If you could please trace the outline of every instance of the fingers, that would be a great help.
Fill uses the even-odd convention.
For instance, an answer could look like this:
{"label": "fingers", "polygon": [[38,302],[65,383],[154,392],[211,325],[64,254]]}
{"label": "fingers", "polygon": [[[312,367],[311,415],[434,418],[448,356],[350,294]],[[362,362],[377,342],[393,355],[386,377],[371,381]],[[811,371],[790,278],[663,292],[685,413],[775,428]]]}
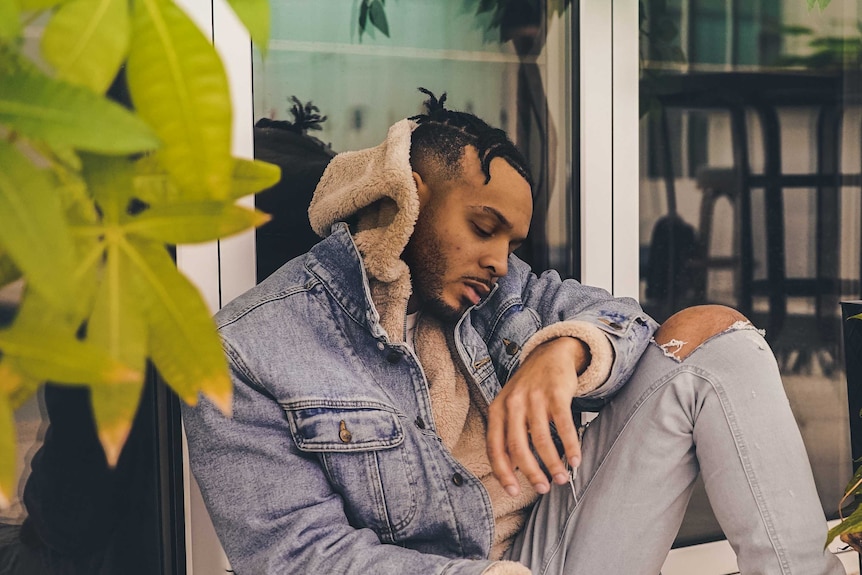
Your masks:
{"label": "fingers", "polygon": [[505,413],[501,403],[495,400],[489,407],[489,411],[487,435],[487,452],[492,469],[495,476],[510,496],[517,496],[520,492],[518,481],[514,473],[514,467],[508,455],[506,448],[506,436]]}
{"label": "fingers", "polygon": [[578,467],[581,462],[581,446],[576,424],[575,424],[569,402],[568,406],[561,404],[556,404],[556,410],[551,414],[555,423],[557,434],[562,443],[567,461],[572,468]]}
{"label": "fingers", "polygon": [[531,445],[556,484],[565,484],[568,480],[567,469],[561,460],[551,432],[551,422],[553,421],[563,445],[567,459],[572,466],[580,465],[581,454],[577,431],[570,409],[570,397],[554,397],[552,401],[537,394],[527,400],[523,394],[509,393],[505,390],[489,407],[488,430],[488,455],[494,474],[508,493],[513,497],[520,493],[519,482],[513,470],[519,469],[539,494],[548,493],[550,486],[547,477],[531,449]]}

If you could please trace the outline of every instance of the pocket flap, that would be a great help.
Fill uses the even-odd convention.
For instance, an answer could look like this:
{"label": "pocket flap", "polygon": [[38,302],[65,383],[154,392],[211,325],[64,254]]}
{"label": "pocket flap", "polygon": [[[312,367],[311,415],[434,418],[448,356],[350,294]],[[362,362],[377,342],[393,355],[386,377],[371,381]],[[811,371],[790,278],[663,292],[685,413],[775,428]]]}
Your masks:
{"label": "pocket flap", "polygon": [[311,405],[304,401],[302,406],[284,406],[294,440],[300,450],[314,452],[338,452],[378,450],[400,445],[404,441],[403,429],[396,413],[385,406],[334,405],[330,404]]}

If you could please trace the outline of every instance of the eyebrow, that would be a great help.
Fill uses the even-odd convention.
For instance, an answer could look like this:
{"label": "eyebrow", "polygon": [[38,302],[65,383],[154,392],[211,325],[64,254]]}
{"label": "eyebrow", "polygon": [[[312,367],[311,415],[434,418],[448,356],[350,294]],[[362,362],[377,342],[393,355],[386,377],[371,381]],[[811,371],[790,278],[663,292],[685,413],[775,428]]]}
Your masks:
{"label": "eyebrow", "polygon": [[469,206],[473,209],[477,209],[492,215],[498,219],[501,224],[505,227],[509,229],[513,229],[513,224],[498,210],[490,206]]}

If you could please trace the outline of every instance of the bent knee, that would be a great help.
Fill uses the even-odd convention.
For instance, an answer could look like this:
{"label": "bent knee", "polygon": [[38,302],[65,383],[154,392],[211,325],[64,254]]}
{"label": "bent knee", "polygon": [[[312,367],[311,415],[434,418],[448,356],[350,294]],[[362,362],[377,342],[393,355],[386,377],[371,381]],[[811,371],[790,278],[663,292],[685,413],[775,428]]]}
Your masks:
{"label": "bent knee", "polygon": [[709,338],[726,331],[741,323],[750,324],[749,320],[737,310],[723,305],[701,305],[687,308],[676,313],[663,323],[654,336],[654,340],[666,353],[678,360],[683,360]]}

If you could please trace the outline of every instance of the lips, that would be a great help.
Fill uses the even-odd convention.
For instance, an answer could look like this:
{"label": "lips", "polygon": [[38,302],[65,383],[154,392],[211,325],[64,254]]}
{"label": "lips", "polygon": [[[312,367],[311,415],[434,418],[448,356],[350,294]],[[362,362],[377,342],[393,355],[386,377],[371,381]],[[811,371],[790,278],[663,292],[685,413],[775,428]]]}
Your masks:
{"label": "lips", "polygon": [[467,297],[473,305],[477,304],[490,293],[490,288],[484,283],[478,281],[468,280],[463,282],[466,287]]}

